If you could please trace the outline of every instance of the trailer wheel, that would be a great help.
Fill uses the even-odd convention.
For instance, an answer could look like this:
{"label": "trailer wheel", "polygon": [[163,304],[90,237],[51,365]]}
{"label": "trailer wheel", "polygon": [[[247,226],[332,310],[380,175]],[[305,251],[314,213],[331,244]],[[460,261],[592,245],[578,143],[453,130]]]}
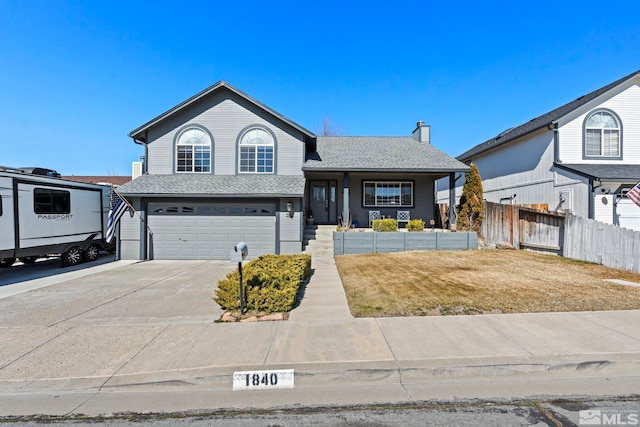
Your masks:
{"label": "trailer wheel", "polygon": [[83,253],[83,257],[85,261],[94,261],[99,258],[100,246],[96,244],[91,244]]}
{"label": "trailer wheel", "polygon": [[62,266],[71,266],[79,264],[82,260],[83,255],[80,247],[75,246],[71,248],[62,254]]}
{"label": "trailer wheel", "polygon": [[0,268],[7,268],[11,266],[12,266],[16,259],[14,258],[0,258]]}
{"label": "trailer wheel", "polygon": [[22,263],[27,264],[31,264],[35,263],[38,258],[38,256],[28,256],[26,257],[20,257],[19,259]]}

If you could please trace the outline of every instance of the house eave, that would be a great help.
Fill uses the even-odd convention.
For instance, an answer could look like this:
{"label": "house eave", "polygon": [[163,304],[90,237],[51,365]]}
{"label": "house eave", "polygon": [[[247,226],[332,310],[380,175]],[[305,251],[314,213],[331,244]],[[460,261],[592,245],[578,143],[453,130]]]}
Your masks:
{"label": "house eave", "polygon": [[445,175],[450,173],[461,172],[467,172],[471,170],[470,168],[462,168],[448,169],[436,168],[432,169],[428,168],[427,169],[411,168],[382,168],[378,169],[364,168],[303,168],[303,172],[331,172],[335,173],[337,172],[342,173],[347,172],[370,173],[416,173],[439,174]]}
{"label": "house eave", "polygon": [[207,96],[211,93],[221,88],[225,88],[257,106],[305,135],[309,139],[315,138],[315,135],[310,131],[277,112],[254,98],[231,85],[223,80],[220,81],[205,89],[195,95],[180,103],[129,133],[128,136],[138,141],[146,143],[146,138],[145,131],[166,119],[173,114],[189,106]]}
{"label": "house eave", "polygon": [[191,198],[227,198],[231,199],[258,198],[301,198],[305,195],[301,193],[270,193],[266,194],[254,193],[239,194],[237,193],[233,194],[225,193],[178,193],[180,194],[172,193],[122,193],[123,197],[134,198],[164,198],[168,199]]}
{"label": "house eave", "polygon": [[[527,122],[512,128],[502,133],[494,138],[477,145],[455,158],[461,161],[466,162],[518,139],[522,137],[545,128],[552,130],[555,125],[576,110],[599,98],[606,95],[616,88],[634,79],[640,75],[640,69],[607,85],[593,91]],[[525,129],[529,126],[533,127],[530,129]]]}
{"label": "house eave", "polygon": [[499,148],[518,139],[539,131],[542,129],[549,129],[558,122],[554,120],[538,127],[532,129],[513,138],[506,138],[498,142],[498,138],[495,139],[493,144],[489,144],[489,141],[485,142],[479,145],[487,144],[487,146],[481,149],[477,146],[456,157],[456,160],[463,162],[473,161],[473,159]]}

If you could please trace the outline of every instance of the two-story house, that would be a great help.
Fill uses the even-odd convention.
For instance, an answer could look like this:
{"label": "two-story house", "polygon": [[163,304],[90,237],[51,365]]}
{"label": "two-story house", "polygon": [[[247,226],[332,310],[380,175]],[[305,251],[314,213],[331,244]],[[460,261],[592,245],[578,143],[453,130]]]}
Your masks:
{"label": "two-story house", "polygon": [[631,74],[521,125],[509,129],[461,154],[457,159],[466,163],[473,162],[480,171],[485,199],[494,203],[547,204],[551,210],[572,212],[576,215],[619,226],[640,230],[640,208],[624,196],[640,179],[640,70]]}
{"label": "two-story house", "polygon": [[383,216],[396,217],[398,210],[408,212],[411,217],[428,221],[435,216],[434,182],[440,178],[449,177],[452,184],[454,174],[467,171],[468,167],[430,145],[429,127],[420,122],[411,137],[319,137],[222,80],[132,131],[129,136],[144,148],[145,158],[142,175],[118,189],[140,213],[140,217],[123,215],[119,235],[120,254],[122,259],[228,259],[231,248],[239,241],[247,242],[250,256],[272,253],[297,253],[302,251],[305,219],[312,212],[315,223],[336,224],[347,216],[366,228],[370,210]]}

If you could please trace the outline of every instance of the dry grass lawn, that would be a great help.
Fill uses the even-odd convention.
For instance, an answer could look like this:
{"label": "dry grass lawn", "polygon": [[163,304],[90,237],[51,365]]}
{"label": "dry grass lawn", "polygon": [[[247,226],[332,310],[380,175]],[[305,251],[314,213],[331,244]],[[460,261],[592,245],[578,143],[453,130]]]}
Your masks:
{"label": "dry grass lawn", "polygon": [[640,283],[640,274],[609,268],[599,265],[559,257],[512,250],[476,250],[472,251],[438,251],[336,256],[336,261],[352,314],[357,317],[405,316],[418,315],[547,312],[640,309],[640,287],[612,284],[602,279],[617,279]]}

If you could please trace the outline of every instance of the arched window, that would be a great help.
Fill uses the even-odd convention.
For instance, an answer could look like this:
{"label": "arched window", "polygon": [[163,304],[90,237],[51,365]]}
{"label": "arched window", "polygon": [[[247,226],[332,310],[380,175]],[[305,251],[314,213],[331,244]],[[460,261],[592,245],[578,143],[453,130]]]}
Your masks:
{"label": "arched window", "polygon": [[212,139],[208,132],[199,127],[188,127],[180,131],[176,140],[176,172],[197,172],[206,173],[211,172],[211,153]]}
{"label": "arched window", "polygon": [[273,135],[265,129],[257,127],[253,127],[244,131],[239,140],[239,165],[238,169],[239,173],[274,173],[274,149],[275,143]]}
{"label": "arched window", "polygon": [[621,158],[621,126],[619,120],[611,111],[601,110],[590,114],[585,121],[584,130],[584,158]]}

